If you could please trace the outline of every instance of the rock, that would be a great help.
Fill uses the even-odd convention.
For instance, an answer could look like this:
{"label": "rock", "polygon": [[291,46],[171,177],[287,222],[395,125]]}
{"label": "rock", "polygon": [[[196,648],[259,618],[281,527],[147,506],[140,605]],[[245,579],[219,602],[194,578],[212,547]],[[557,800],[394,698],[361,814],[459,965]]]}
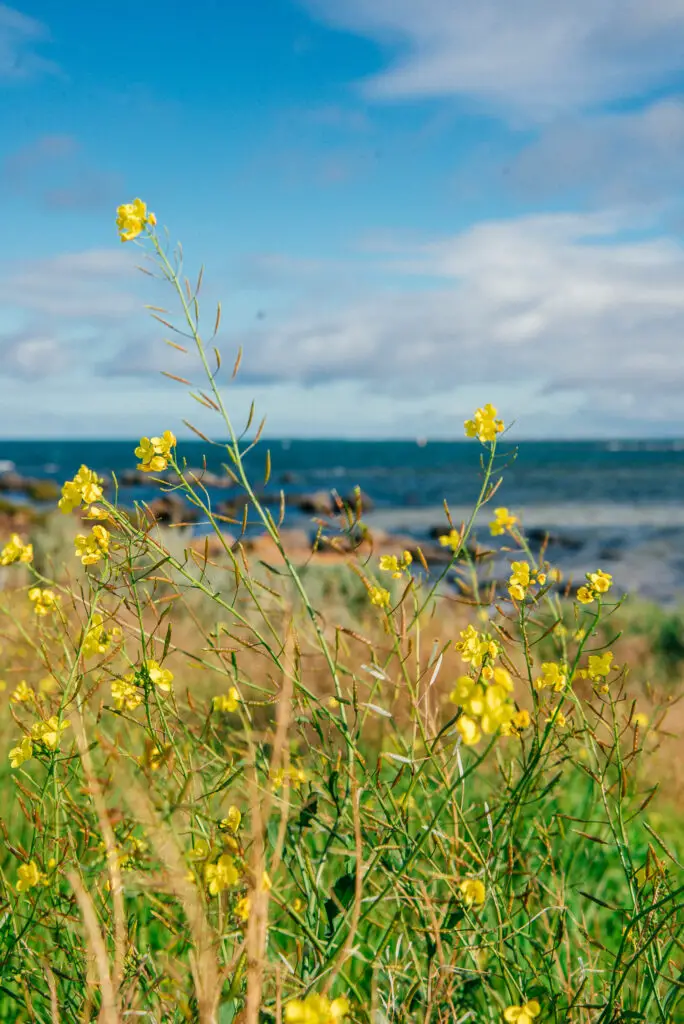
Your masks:
{"label": "rock", "polygon": [[157,522],[177,525],[181,523],[196,522],[199,517],[199,513],[196,509],[191,507],[179,497],[175,495],[165,495],[148,503],[148,508]]}
{"label": "rock", "polygon": [[232,478],[226,474],[220,474],[201,468],[195,468],[191,467],[184,470],[184,476],[193,484],[193,476],[203,485],[208,488],[217,489],[226,489],[237,486]]}
{"label": "rock", "polygon": [[136,469],[125,469],[118,475],[119,483],[123,486],[142,486],[148,484],[148,475]]}
{"label": "rock", "polygon": [[330,492],[323,490],[318,491],[298,496],[294,500],[294,505],[302,512],[310,514],[332,516],[336,510],[336,505]]}
{"label": "rock", "polygon": [[531,527],[526,530],[526,535],[528,542],[531,546],[536,545],[540,546],[548,536],[548,544],[568,551],[577,551],[583,549],[584,543],[581,539],[561,534],[554,534],[540,527]]}
{"label": "rock", "polygon": [[56,482],[50,479],[36,479],[28,481],[25,488],[25,492],[30,499],[37,502],[56,502],[60,497],[61,493],[61,489]]}
{"label": "rock", "polygon": [[290,471],[285,471],[280,475],[279,479],[280,483],[285,484],[296,484],[300,482],[301,478],[297,473]]}

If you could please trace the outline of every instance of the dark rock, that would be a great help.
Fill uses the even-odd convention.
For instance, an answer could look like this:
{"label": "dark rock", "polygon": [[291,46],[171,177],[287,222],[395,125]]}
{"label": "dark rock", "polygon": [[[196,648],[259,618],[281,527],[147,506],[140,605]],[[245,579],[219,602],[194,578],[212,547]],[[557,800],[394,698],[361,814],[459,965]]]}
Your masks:
{"label": "dark rock", "polygon": [[293,500],[296,508],[305,513],[320,515],[332,515],[336,510],[336,505],[330,492],[323,490],[318,491],[298,496]]}
{"label": "dark rock", "polygon": [[50,479],[36,479],[27,481],[25,488],[25,492],[30,499],[37,502],[56,502],[60,497],[61,493],[61,489],[56,482]]}
{"label": "dark rock", "polygon": [[199,513],[197,509],[191,507],[179,497],[174,495],[165,495],[148,503],[148,508],[158,523],[177,524],[198,521]]}
{"label": "dark rock", "polygon": [[541,546],[548,536],[548,545],[560,548],[569,551],[578,551],[583,548],[584,542],[578,538],[561,534],[556,534],[539,527],[531,527],[526,530],[526,536],[528,543],[532,546],[536,545]]}

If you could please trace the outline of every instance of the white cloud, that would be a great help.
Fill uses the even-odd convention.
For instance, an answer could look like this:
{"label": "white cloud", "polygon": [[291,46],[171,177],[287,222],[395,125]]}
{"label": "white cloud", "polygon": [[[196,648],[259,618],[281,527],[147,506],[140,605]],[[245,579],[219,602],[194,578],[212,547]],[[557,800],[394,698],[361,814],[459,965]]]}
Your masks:
{"label": "white cloud", "polygon": [[576,0],[562,3],[545,0],[494,0],[422,0],[303,0],[313,11],[332,24],[373,38],[398,53],[389,68],[367,82],[368,91],[375,97],[388,98],[464,95],[498,109],[527,117],[541,117],[600,104],[671,83],[681,71],[684,42],[684,0]]}
{"label": "white cloud", "polygon": [[5,375],[23,379],[36,380],[47,377],[52,377],[63,369],[66,364],[65,349],[57,337],[48,334],[21,331],[13,334],[0,335],[0,352],[2,352],[2,371]]}
{"label": "white cloud", "polygon": [[4,4],[0,4],[0,79],[18,80],[29,79],[41,74],[57,72],[57,65],[36,53],[36,48],[49,37],[48,30],[43,23]]}

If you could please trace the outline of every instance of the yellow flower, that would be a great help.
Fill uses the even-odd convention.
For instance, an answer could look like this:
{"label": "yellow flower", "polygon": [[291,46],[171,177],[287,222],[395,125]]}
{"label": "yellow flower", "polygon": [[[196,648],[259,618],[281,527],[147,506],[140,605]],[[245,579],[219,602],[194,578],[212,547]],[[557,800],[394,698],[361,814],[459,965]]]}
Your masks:
{"label": "yellow flower", "polygon": [[462,542],[462,537],[460,532],[452,528],[449,533],[438,537],[439,544],[444,547],[449,547],[454,553],[458,551]]}
{"label": "yellow flower", "polygon": [[211,851],[208,843],[204,838],[199,838],[192,849],[187,854],[188,858],[193,861],[199,861],[206,860],[209,856]]}
{"label": "yellow flower", "polygon": [[147,660],[147,670],[150,680],[156,687],[164,692],[171,692],[174,677],[171,671],[163,668],[154,660]]}
{"label": "yellow flower", "polygon": [[239,873],[235,865],[233,858],[228,854],[224,854],[213,864],[206,864],[204,873],[205,881],[211,895],[217,895],[228,888],[237,884],[239,880]]}
{"label": "yellow flower", "polygon": [[460,632],[461,640],[454,645],[461,655],[462,660],[477,667],[481,666],[485,659],[494,660],[500,655],[500,645],[487,633],[478,633],[471,623],[466,629]]}
{"label": "yellow flower", "polygon": [[505,669],[501,667],[495,667],[493,671],[493,682],[497,685],[503,687],[508,692],[513,692],[513,682],[509,672]]}
{"label": "yellow flower", "polygon": [[62,496],[57,505],[64,514],[72,511],[83,503],[86,507],[103,498],[102,480],[91,470],[83,464],[73,479],[64,483],[62,490]]}
{"label": "yellow flower", "polygon": [[52,590],[35,587],[28,590],[28,599],[34,603],[34,611],[37,616],[47,616],[56,609],[59,598]]}
{"label": "yellow flower", "polygon": [[511,1005],[505,1010],[503,1016],[507,1024],[532,1024],[534,1018],[538,1016],[541,1011],[541,1006],[537,1000],[531,1000],[520,1006]]}
{"label": "yellow flower", "polygon": [[22,680],[11,694],[10,697],[10,702],[17,703],[24,703],[33,702],[35,699],[35,691],[27,684],[25,680]]}
{"label": "yellow flower", "polygon": [[31,544],[24,544],[18,534],[12,534],[8,543],[4,546],[0,552],[0,566],[7,566],[16,562],[30,563],[33,558],[33,548]]}
{"label": "yellow flower", "polygon": [[146,226],[156,224],[156,216],[147,210],[146,204],[137,197],[132,203],[122,204],[117,209],[116,225],[122,242],[131,241],[140,235]]}
{"label": "yellow flower", "polygon": [[451,691],[449,699],[452,703],[462,706],[468,701],[475,685],[474,681],[471,677],[463,675],[457,678],[455,688]]}
{"label": "yellow flower", "polygon": [[456,722],[456,727],[461,737],[463,743],[467,746],[471,746],[477,744],[481,738],[481,730],[477,722],[472,718],[467,715],[462,714]]}
{"label": "yellow flower", "polygon": [[372,604],[378,607],[385,608],[389,606],[390,602],[390,594],[386,589],[375,586],[370,586],[368,592]]}
{"label": "yellow flower", "polygon": [[21,865],[18,869],[18,874],[17,891],[24,892],[43,883],[45,877],[40,871],[35,862],[32,860],[27,864]]}
{"label": "yellow flower", "polygon": [[277,791],[287,778],[293,789],[297,790],[306,782],[307,778],[304,770],[294,765],[290,765],[287,772],[282,768],[270,774],[273,791]]}
{"label": "yellow flower", "polygon": [[566,726],[567,720],[565,716],[560,710],[555,713],[555,718],[553,713],[547,717],[547,721],[553,723],[556,727],[562,728]]}
{"label": "yellow flower", "polygon": [[96,505],[90,505],[82,518],[90,520],[107,520],[111,518],[109,513],[104,509]]}
{"label": "yellow flower", "polygon": [[590,655],[588,661],[588,677],[594,681],[604,678],[617,667],[612,665],[614,655],[609,650],[600,655]]}
{"label": "yellow flower", "polygon": [[239,696],[238,691],[235,687],[231,687],[227,695],[218,695],[213,697],[213,704],[214,710],[230,713],[237,711],[239,701]]}
{"label": "yellow flower", "polygon": [[600,569],[592,573],[587,573],[587,578],[592,589],[597,593],[604,594],[612,587],[613,581],[612,575],[604,572]]}
{"label": "yellow flower", "polygon": [[515,713],[511,719],[510,724],[514,732],[518,733],[529,727],[531,723],[530,713],[524,709]]}
{"label": "yellow flower", "polygon": [[239,829],[242,817],[240,810],[236,806],[232,805],[228,808],[227,816],[221,820],[220,827],[225,830],[235,834]]}
{"label": "yellow flower", "polygon": [[459,888],[463,897],[464,903],[468,906],[474,906],[478,907],[484,904],[486,897],[486,892],[484,884],[479,879],[466,879],[459,883]]}
{"label": "yellow flower", "polygon": [[30,736],[25,736],[17,747],[11,749],[9,753],[10,764],[11,768],[15,768],[19,767],[33,756],[33,745]]}
{"label": "yellow flower", "polygon": [[498,536],[503,534],[520,521],[518,517],[510,513],[507,507],[501,507],[494,510],[495,519],[490,524],[490,531],[493,536]]}
{"label": "yellow flower", "polygon": [[56,716],[52,716],[46,721],[40,721],[34,724],[31,729],[31,736],[34,741],[41,743],[49,749],[54,751],[58,745],[61,732],[70,727],[70,722],[67,720],[60,722]]}
{"label": "yellow flower", "polygon": [[122,632],[118,626],[114,626],[108,632],[103,625],[103,616],[96,612],[91,618],[90,626],[83,636],[81,647],[81,653],[86,658],[105,654],[113,644],[119,643],[122,638]]}
{"label": "yellow flower", "polygon": [[110,535],[106,528],[98,524],[93,527],[90,535],[77,535],[74,542],[76,555],[80,558],[83,565],[95,564],[109,552]]}
{"label": "yellow flower", "polygon": [[166,469],[171,457],[171,450],[176,444],[176,439],[172,432],[167,429],[161,437],[142,437],[134,453],[140,462],[137,468],[144,472],[161,472]]}
{"label": "yellow flower", "polygon": [[527,591],[530,585],[537,583],[543,585],[546,581],[546,574],[536,571],[532,571],[529,565],[526,561],[517,561],[512,563],[511,567],[513,571],[509,579],[509,593],[512,598],[519,601],[524,600]]}
{"label": "yellow flower", "polygon": [[111,692],[116,710],[124,710],[133,711],[141,704],[143,699],[141,691],[134,683],[135,676],[132,672],[123,678],[112,681],[111,686]]}
{"label": "yellow flower", "polygon": [[304,1000],[295,999],[288,1002],[285,1007],[284,1019],[287,1024],[339,1024],[349,1012],[349,1001],[345,997],[337,998],[331,1002],[326,996],[315,993],[309,993]]}
{"label": "yellow flower", "polygon": [[638,712],[634,714],[632,719],[633,723],[643,729],[648,726],[649,722],[648,715],[642,712]]}
{"label": "yellow flower", "polygon": [[249,896],[244,896],[238,900],[234,908],[234,913],[242,922],[246,922],[248,920],[251,909],[251,900]]}
{"label": "yellow flower", "polygon": [[567,674],[562,671],[562,667],[556,663],[552,662],[548,663],[541,663],[542,675],[533,681],[535,689],[540,690],[547,688],[552,688],[555,692],[559,692],[564,689],[567,683]]}
{"label": "yellow flower", "polygon": [[380,557],[379,564],[380,571],[386,571],[391,572],[393,578],[401,578],[403,571],[409,568],[412,562],[412,554],[408,551],[404,551],[400,562],[396,555],[384,555]]}
{"label": "yellow flower", "polygon": [[503,431],[504,427],[503,421],[496,418],[497,410],[490,403],[476,410],[473,418],[464,422],[466,436],[472,438],[477,437],[483,443],[495,441],[497,434]]}
{"label": "yellow flower", "polygon": [[595,599],[595,592],[586,586],[584,585],[578,589],[576,597],[579,602],[583,604],[591,604]]}

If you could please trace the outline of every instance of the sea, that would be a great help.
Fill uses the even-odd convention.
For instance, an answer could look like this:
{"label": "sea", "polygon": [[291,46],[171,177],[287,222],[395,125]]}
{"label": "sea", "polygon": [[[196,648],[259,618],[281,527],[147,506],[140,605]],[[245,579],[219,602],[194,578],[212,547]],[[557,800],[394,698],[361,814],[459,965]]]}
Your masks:
{"label": "sea", "polygon": [[[494,507],[508,506],[537,540],[547,531],[550,537],[547,557],[567,574],[577,576],[599,567],[613,574],[620,592],[636,594],[668,605],[684,600],[684,440],[617,440],[613,441],[523,441],[498,445],[494,478],[502,480],[494,497],[475,522],[476,539],[492,545],[487,525]],[[444,506],[445,499],[455,523],[468,518],[482,484],[482,448],[475,442],[418,439],[413,441],[303,440],[261,440],[245,459],[255,490],[274,496],[282,487],[288,503],[284,526],[313,528],[310,516],[296,509],[297,498],[311,492],[332,490],[347,498],[357,484],[370,500],[364,518],[369,527],[426,541],[447,524]],[[60,483],[74,474],[82,463],[105,475],[113,471],[119,476],[135,467],[135,440],[52,440],[0,441],[0,474],[13,470],[24,476],[52,479]],[[190,466],[220,473],[228,455],[222,446],[180,439],[177,453]],[[151,498],[159,492],[149,486],[121,487],[118,498],[124,505]],[[270,481],[264,482],[267,449],[271,460]],[[223,501],[231,492],[218,491],[211,497]]]}

